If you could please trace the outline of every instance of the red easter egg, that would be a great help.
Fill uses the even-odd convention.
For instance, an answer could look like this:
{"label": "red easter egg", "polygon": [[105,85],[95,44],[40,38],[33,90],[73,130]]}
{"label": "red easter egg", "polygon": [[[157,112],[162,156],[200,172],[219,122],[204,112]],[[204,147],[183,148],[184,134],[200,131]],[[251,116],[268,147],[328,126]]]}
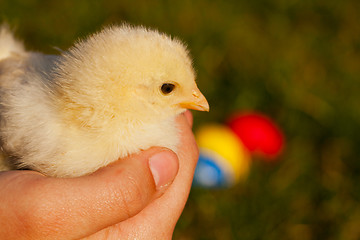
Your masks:
{"label": "red easter egg", "polygon": [[268,117],[258,113],[245,113],[234,115],[228,122],[229,126],[238,137],[242,140],[243,144],[251,153],[258,152],[265,157],[269,159],[274,158],[279,155],[282,150],[284,143],[284,138],[282,133],[277,125]]}

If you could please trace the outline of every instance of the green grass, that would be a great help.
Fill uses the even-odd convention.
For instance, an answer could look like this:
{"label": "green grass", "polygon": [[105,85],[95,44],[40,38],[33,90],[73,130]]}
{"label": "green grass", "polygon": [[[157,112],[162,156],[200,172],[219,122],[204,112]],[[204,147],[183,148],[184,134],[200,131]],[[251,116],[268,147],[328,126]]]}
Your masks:
{"label": "green grass", "polygon": [[3,19],[17,27],[18,35],[25,40],[28,48],[54,54],[54,47],[66,49],[76,39],[99,29],[103,25],[125,21],[130,23],[150,26],[179,37],[187,43],[194,59],[194,64],[198,74],[198,83],[211,104],[211,113],[195,113],[196,127],[209,122],[221,123],[231,114],[237,111],[250,110],[261,111],[275,120],[283,130],[287,139],[285,151],[277,163],[269,164],[255,158],[248,180],[229,189],[215,190],[193,189],[188,203],[175,231],[174,239],[253,239],[277,240],[338,239],[351,240],[360,239],[360,153],[360,2],[355,0],[335,1],[264,0],[252,1],[241,0],[225,1],[218,0],[180,1],[77,1],[1,0],[0,13]]}

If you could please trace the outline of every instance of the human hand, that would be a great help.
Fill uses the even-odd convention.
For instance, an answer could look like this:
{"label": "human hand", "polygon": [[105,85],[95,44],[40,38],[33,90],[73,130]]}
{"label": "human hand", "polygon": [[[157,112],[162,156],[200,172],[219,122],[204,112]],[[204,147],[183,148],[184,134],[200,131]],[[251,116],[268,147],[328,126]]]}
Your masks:
{"label": "human hand", "polygon": [[[92,239],[171,239],[175,225],[185,205],[191,186],[193,174],[198,157],[198,150],[191,130],[192,122],[191,112],[186,112],[177,119],[182,134],[182,138],[178,157],[171,151],[161,148],[153,148],[121,160],[101,169],[90,175],[77,178],[61,179],[45,177],[35,171],[9,171],[0,173],[0,239],[77,239],[81,238]],[[149,165],[149,161],[153,172],[157,169],[156,185]]]}

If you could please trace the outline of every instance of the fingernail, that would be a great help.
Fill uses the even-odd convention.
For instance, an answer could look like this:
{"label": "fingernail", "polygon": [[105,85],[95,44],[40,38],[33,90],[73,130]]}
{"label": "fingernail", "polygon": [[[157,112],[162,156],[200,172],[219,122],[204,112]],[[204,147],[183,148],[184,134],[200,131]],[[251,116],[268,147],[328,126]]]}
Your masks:
{"label": "fingernail", "polygon": [[178,159],[175,153],[168,151],[163,151],[154,155],[149,158],[149,166],[157,189],[159,189],[170,184],[174,179],[177,173],[178,169]]}

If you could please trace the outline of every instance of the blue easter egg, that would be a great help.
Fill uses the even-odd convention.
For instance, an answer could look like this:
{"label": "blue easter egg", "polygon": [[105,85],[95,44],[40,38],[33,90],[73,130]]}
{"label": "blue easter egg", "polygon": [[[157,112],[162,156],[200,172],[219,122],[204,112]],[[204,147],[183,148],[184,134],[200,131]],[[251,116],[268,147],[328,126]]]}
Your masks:
{"label": "blue easter egg", "polygon": [[216,187],[224,187],[232,185],[235,181],[235,175],[230,164],[217,153],[207,149],[200,149],[200,154],[197,166],[195,170],[193,185],[198,186],[209,188]]}

